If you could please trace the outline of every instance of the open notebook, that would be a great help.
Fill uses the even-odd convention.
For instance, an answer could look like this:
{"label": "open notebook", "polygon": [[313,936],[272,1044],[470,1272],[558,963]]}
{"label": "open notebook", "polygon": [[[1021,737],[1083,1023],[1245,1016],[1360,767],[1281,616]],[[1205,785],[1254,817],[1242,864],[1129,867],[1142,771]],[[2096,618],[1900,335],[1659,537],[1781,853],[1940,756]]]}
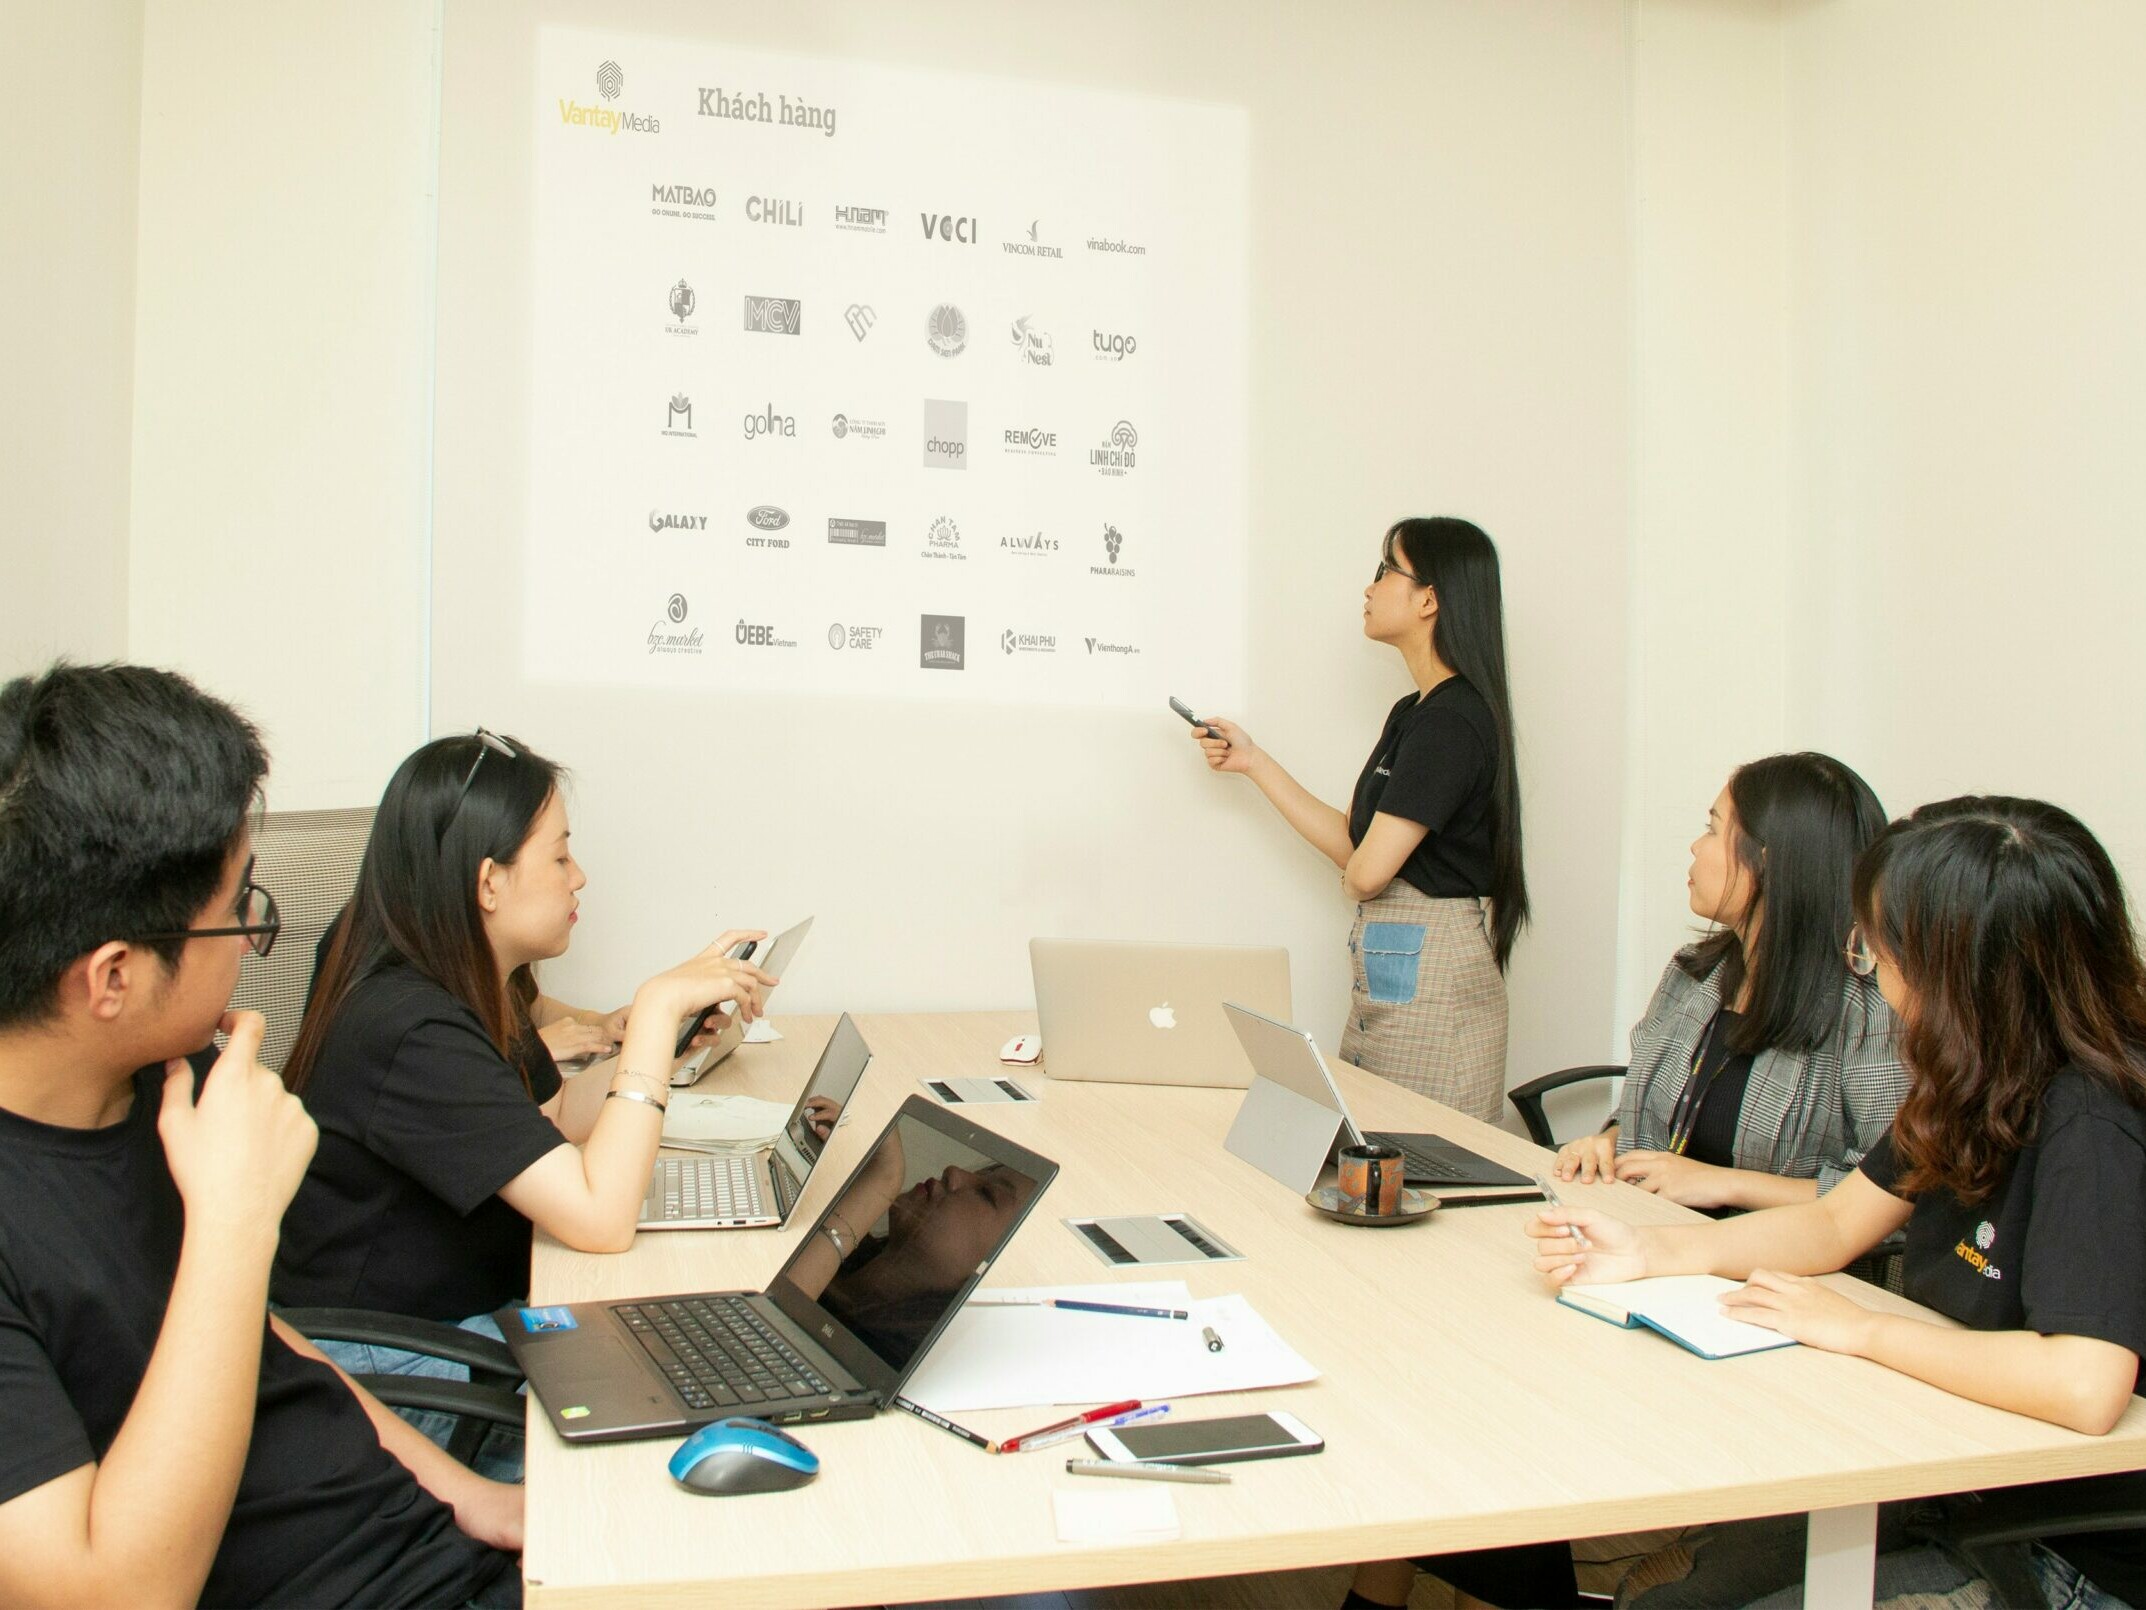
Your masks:
{"label": "open notebook", "polygon": [[1570,1285],[1558,1294],[1558,1302],[1625,1328],[1649,1327],[1703,1358],[1717,1359],[1794,1345],[1793,1339],[1770,1329],[1727,1318],[1718,1311],[1722,1295],[1740,1288],[1740,1283],[1709,1274],[1651,1278],[1621,1283]]}

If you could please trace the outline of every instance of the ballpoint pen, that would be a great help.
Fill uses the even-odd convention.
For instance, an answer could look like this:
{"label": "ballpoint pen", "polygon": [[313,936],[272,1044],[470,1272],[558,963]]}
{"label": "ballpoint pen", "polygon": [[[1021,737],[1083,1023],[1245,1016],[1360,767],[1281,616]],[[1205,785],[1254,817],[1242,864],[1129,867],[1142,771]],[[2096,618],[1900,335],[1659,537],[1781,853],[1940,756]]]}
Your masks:
{"label": "ballpoint pen", "polygon": [[1190,1318],[1188,1310],[1159,1308],[1070,1299],[1051,1298],[1047,1299],[972,1299],[968,1307],[1045,1307],[1067,1310],[1184,1321]]}
{"label": "ballpoint pen", "polygon": [[1071,1426],[1059,1431],[1042,1434],[1031,1434],[1021,1439],[1019,1450],[1003,1448],[999,1451],[1035,1451],[1085,1436],[1091,1431],[1113,1430],[1123,1426],[1143,1423],[1169,1415],[1172,1406],[1166,1403],[1145,1407],[1090,1424]]}
{"label": "ballpoint pen", "polygon": [[1066,1468],[1069,1473],[1093,1476],[1200,1484],[1227,1484],[1233,1480],[1229,1472],[1192,1466],[1076,1458],[1067,1460]]}
{"label": "ballpoint pen", "polygon": [[[1566,1207],[1545,1174],[1538,1174],[1533,1178],[1547,1205],[1552,1208],[1564,1211]],[[1583,1253],[1591,1250],[1591,1244],[1581,1228],[1568,1222],[1564,1227]]]}
{"label": "ballpoint pen", "polygon": [[1072,1429],[1083,1429],[1146,1407],[1139,1400],[1127,1400],[1098,1408],[1002,1441],[998,1445],[999,1452],[1014,1452],[1033,1439]]}

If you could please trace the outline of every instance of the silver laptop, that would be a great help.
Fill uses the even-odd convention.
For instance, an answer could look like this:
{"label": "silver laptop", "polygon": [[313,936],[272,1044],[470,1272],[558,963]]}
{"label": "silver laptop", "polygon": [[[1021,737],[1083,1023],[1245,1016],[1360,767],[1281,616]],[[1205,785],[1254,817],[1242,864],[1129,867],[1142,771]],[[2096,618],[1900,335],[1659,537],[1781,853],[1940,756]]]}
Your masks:
{"label": "silver laptop", "polygon": [[[733,1012],[717,1011],[707,1015],[706,1021],[723,1020],[717,1039],[688,1056],[686,1046],[701,1024],[681,1025],[670,1083],[676,1088],[690,1085],[743,1044],[746,1027]],[[779,981],[785,979],[815,920],[810,917],[778,935],[751,960]],[[772,987],[761,1002],[763,1013],[773,993]]]}
{"label": "silver laptop", "polygon": [[1256,1075],[1225,1141],[1225,1148],[1300,1194],[1311,1191],[1338,1144],[1384,1143],[1400,1149],[1406,1161],[1406,1184],[1440,1188],[1508,1187],[1535,1194],[1529,1178],[1442,1137],[1423,1133],[1363,1132],[1357,1125],[1310,1033],[1232,1002],[1223,1011]]}
{"label": "silver laptop", "polygon": [[870,1061],[871,1051],[848,1015],[841,1016],[788,1120],[771,1144],[748,1152],[679,1156],[659,1153],[641,1211],[639,1228],[647,1230],[771,1227],[786,1223]]}
{"label": "silver laptop", "polygon": [[1030,953],[1046,1071],[1052,1079],[1239,1088],[1247,1086],[1252,1074],[1231,1035],[1221,1007],[1225,1000],[1243,1001],[1282,1018],[1290,1013],[1288,954],[1282,948],[1032,939]]}

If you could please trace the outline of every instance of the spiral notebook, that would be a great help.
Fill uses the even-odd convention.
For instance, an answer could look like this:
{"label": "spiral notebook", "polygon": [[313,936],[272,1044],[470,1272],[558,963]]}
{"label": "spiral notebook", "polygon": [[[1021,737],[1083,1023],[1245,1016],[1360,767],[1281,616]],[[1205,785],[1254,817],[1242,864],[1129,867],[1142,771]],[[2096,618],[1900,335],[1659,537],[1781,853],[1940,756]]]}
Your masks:
{"label": "spiral notebook", "polygon": [[1623,1283],[1572,1285],[1559,1292],[1557,1302],[1626,1329],[1647,1327],[1703,1358],[1714,1360],[1795,1345],[1794,1339],[1770,1329],[1726,1317],[1718,1311],[1722,1295],[1740,1289],[1741,1283],[1712,1275],[1662,1276]]}

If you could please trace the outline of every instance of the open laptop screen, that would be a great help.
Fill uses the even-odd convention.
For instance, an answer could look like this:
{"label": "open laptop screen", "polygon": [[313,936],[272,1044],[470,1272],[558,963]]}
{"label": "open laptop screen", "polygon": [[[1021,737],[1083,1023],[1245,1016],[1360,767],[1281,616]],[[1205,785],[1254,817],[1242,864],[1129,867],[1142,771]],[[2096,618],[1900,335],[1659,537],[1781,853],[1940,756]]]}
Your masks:
{"label": "open laptop screen", "polygon": [[910,1097],[771,1284],[767,1296],[837,1355],[865,1387],[891,1396],[1003,1249],[1058,1170],[1056,1164],[920,1097]]}
{"label": "open laptop screen", "polygon": [[872,1058],[869,1048],[847,1013],[841,1015],[806,1087],[773,1144],[797,1182],[807,1180]]}

